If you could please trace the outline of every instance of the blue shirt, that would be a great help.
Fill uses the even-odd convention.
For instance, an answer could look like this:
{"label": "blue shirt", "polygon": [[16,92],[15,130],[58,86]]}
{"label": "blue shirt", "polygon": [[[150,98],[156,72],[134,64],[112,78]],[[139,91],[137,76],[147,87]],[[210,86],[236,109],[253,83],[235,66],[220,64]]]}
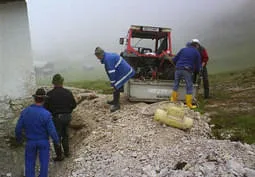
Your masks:
{"label": "blue shirt", "polygon": [[201,57],[198,51],[195,47],[189,46],[180,50],[177,55],[173,58],[173,60],[176,65],[176,69],[184,69],[188,68],[190,71],[194,71],[199,72],[201,67]]}
{"label": "blue shirt", "polygon": [[25,132],[25,136],[28,141],[31,140],[48,140],[50,135],[56,145],[59,142],[58,135],[56,131],[55,127],[53,123],[51,113],[49,112],[42,106],[36,105],[34,104],[26,108],[21,112],[20,117],[18,121],[16,126],[15,131],[16,138],[18,142],[21,142],[22,138],[22,130],[26,131]]}

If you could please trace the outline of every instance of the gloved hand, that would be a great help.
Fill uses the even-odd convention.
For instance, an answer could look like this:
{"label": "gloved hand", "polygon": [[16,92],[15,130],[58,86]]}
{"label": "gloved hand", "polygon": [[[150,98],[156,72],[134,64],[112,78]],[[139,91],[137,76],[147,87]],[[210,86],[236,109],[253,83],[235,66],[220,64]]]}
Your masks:
{"label": "gloved hand", "polygon": [[111,87],[113,90],[117,90],[114,85],[115,84],[111,83]]}
{"label": "gloved hand", "polygon": [[115,87],[111,85],[111,90],[116,90],[116,88]]}

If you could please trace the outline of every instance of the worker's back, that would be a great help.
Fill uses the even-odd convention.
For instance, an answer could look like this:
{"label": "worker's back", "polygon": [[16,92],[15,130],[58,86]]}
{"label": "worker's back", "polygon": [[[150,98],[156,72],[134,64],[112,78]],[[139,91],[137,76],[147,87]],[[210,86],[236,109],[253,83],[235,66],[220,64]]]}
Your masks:
{"label": "worker's back", "polygon": [[[29,140],[48,140],[50,135],[55,131],[53,125],[51,121],[51,117],[50,112],[49,112],[42,106],[40,106],[33,104],[22,111],[16,130],[17,131],[16,133],[20,132],[23,127],[25,130],[25,135],[28,141]],[[54,135],[55,141],[57,141],[55,137]]]}
{"label": "worker's back", "polygon": [[187,69],[187,68],[191,70],[192,71],[194,71],[195,68],[200,68],[201,59],[200,55],[198,51],[195,47],[189,46],[190,47],[186,47],[180,50],[173,60],[176,64],[176,68],[179,69]]}
{"label": "worker's back", "polygon": [[62,87],[55,87],[55,88],[48,92],[47,94],[49,98],[47,100],[45,104],[45,106],[54,116],[54,114],[65,113],[71,113],[74,108],[76,107],[76,103],[74,98],[72,92]]}

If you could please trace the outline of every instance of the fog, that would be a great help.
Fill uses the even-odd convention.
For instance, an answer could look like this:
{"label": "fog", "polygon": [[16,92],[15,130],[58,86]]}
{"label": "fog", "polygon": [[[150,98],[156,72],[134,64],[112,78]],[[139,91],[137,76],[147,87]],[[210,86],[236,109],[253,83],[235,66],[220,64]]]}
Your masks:
{"label": "fog", "polygon": [[[98,62],[93,54],[96,46],[100,46],[107,51],[119,53],[123,47],[118,44],[119,38],[125,36],[130,25],[135,24],[168,27],[172,28],[172,39],[173,49],[175,53],[189,40],[197,37],[208,50],[211,58],[212,66],[215,61],[220,60],[225,57],[221,46],[226,47],[231,50],[231,45],[237,41],[245,43],[245,41],[251,37],[245,37],[247,34],[245,25],[249,24],[249,35],[254,35],[254,25],[250,23],[254,23],[254,1],[250,0],[223,0],[219,1],[213,0],[195,0],[191,1],[185,0],[159,0],[155,1],[141,0],[109,0],[105,1],[83,0],[64,0],[58,1],[46,0],[42,1],[32,0],[28,0],[28,9],[32,46],[35,59],[51,61],[56,60],[82,60],[90,65],[97,65]],[[238,28],[235,27],[236,18],[241,16],[245,18],[238,18]],[[238,39],[232,36],[238,34]],[[222,40],[220,44],[216,39]],[[232,51],[225,51],[230,54]],[[243,20],[247,24],[242,24]],[[224,41],[225,37],[228,40]]]}

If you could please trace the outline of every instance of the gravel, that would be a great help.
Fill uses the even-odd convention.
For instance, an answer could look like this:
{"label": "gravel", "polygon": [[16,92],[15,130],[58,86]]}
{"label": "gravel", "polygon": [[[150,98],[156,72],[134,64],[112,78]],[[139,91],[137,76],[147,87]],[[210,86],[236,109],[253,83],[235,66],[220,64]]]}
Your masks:
{"label": "gravel", "polygon": [[109,107],[106,103],[107,98],[110,99],[110,95],[102,95],[86,92],[86,99],[78,91],[77,99],[82,100],[73,114],[73,119],[71,123],[71,128],[72,156],[64,161],[56,168],[51,169],[51,173],[55,172],[54,177],[89,177],[93,176],[98,177],[104,177],[108,176],[117,177],[172,177],[205,176],[212,177],[219,176],[234,177],[238,176],[255,177],[255,146],[227,140],[219,140],[213,139],[208,121],[211,119],[208,114],[200,115],[201,114],[185,108],[185,115],[193,119],[194,123],[193,127],[187,131],[182,130],[161,124],[153,120],[153,112],[167,102],[150,104],[142,103],[128,103],[122,95],[121,100],[121,110],[110,114]]}

